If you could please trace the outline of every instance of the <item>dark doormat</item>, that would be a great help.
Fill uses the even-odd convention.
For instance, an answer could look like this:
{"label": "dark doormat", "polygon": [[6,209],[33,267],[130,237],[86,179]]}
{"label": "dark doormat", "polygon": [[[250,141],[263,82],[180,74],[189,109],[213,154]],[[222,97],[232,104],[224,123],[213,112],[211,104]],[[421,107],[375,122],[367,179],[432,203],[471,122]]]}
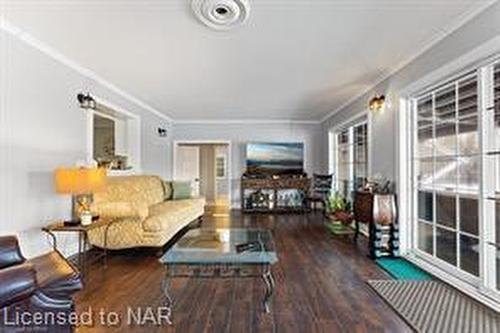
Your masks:
{"label": "dark doormat", "polygon": [[372,280],[367,282],[415,331],[425,333],[500,333],[500,315],[494,311],[470,298],[449,286],[437,280],[417,281],[393,280]]}

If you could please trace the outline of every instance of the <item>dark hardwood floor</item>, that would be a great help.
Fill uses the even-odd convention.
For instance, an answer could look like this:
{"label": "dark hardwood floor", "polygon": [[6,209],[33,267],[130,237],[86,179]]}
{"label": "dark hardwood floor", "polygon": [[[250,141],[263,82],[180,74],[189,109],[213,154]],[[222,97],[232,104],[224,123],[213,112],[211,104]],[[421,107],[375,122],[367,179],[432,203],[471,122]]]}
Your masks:
{"label": "dark hardwood floor", "polygon": [[333,236],[325,230],[322,214],[296,215],[242,215],[238,213],[226,214],[217,210],[215,216],[210,211],[205,218],[202,227],[260,227],[272,229],[279,259],[273,270],[277,286],[272,306],[272,314],[263,313],[262,299],[264,294],[264,282],[259,279],[175,279],[172,284],[175,305],[173,316],[173,326],[130,326],[126,324],[127,309],[163,306],[164,299],[160,287],[163,270],[154,251],[134,250],[109,254],[107,268],[98,263],[92,266],[88,275],[85,288],[76,297],[77,309],[80,313],[91,307],[95,314],[99,311],[119,313],[122,322],[115,326],[102,327],[95,321],[93,327],[83,326],[78,328],[78,332],[305,332],[412,332],[410,328],[365,283],[368,279],[383,279],[388,277],[366,256],[367,250],[364,241],[356,246],[347,238]]}

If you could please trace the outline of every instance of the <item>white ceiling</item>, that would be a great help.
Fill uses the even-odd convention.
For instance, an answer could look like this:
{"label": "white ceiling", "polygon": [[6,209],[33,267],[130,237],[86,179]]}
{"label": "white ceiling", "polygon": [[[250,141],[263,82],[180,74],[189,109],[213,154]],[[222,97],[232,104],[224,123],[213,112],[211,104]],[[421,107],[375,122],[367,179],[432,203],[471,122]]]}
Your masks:
{"label": "white ceiling", "polygon": [[484,4],[485,0],[250,0],[251,6],[250,18],[245,26],[229,32],[216,32],[198,22],[190,10],[190,0],[124,0],[78,1],[74,0],[28,1],[7,1],[7,17],[9,21],[120,88],[176,120],[213,119],[264,119],[319,120],[371,86],[401,63],[418,53],[434,39],[442,35],[468,12]]}

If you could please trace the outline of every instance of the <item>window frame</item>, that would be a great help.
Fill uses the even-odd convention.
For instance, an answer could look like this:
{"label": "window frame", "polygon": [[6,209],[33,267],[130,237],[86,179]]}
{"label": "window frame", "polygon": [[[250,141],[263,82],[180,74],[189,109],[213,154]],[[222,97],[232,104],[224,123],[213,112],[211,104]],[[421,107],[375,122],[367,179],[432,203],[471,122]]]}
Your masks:
{"label": "window frame", "polygon": [[[422,265],[431,264],[437,272],[441,271],[462,286],[465,291],[476,290],[472,292],[476,298],[485,301],[483,296],[487,297],[486,303],[490,303],[493,298],[495,308],[500,302],[500,287],[497,283],[496,260],[497,256],[496,252],[500,247],[487,246],[495,236],[495,201],[491,200],[491,193],[499,203],[500,194],[495,188],[495,181],[499,181],[499,175],[492,171],[496,169],[494,160],[488,157],[487,149],[491,149],[495,134],[494,120],[488,112],[492,107],[494,84],[493,74],[496,67],[500,66],[500,60],[496,57],[467,69],[447,80],[442,80],[431,87],[401,100],[401,106],[411,114],[406,118],[401,116],[400,125],[405,126],[405,119],[408,123],[405,128],[409,129],[410,135],[406,143],[410,147],[407,159],[410,163],[400,161],[399,174],[405,174],[404,166],[409,174],[410,183],[406,187],[413,198],[410,210],[410,224],[408,248],[410,257],[414,257],[417,261],[423,259]],[[433,208],[434,214],[433,223],[433,251],[432,255],[419,249],[418,224],[423,223],[418,216],[417,198],[418,192],[418,182],[414,159],[418,154],[417,97],[439,89],[444,85],[459,81],[465,81],[469,75],[477,78],[477,113],[478,153],[479,164],[478,169],[478,187],[474,196],[478,202],[478,232],[477,236],[461,230],[459,203],[461,198],[468,198],[472,195],[470,191],[462,191],[458,188],[451,194],[455,197],[457,208],[457,216],[455,230],[457,246],[456,251],[456,266],[436,257],[436,223],[435,216],[436,212],[435,195]],[[479,273],[477,277],[461,268],[460,257],[461,253],[460,244],[461,235],[478,239],[478,248]],[[457,126],[456,137],[460,135],[458,128],[460,119],[459,112],[459,105],[457,102],[455,125]],[[443,190],[433,186],[432,190],[436,193]],[[399,158],[404,158],[405,154],[401,154]],[[458,154],[458,140],[456,148]],[[495,149],[500,150],[498,144]],[[457,172],[457,186],[459,181]],[[454,96],[458,100],[460,96]],[[405,102],[408,107],[404,108]]]}
{"label": "window frame", "polygon": [[[350,180],[349,183],[354,183],[354,173],[355,163],[354,155],[355,151],[354,147],[356,143],[354,141],[354,128],[359,126],[366,125],[365,144],[365,160],[363,164],[365,165],[365,180],[371,176],[371,149],[371,119],[369,110],[365,110],[357,114],[338,126],[334,127],[329,130],[328,143],[329,149],[328,151],[329,171],[333,176],[333,191],[340,192],[338,173],[339,175],[339,146],[338,137],[343,132],[348,131],[348,142],[344,144],[349,147],[349,162],[344,164],[349,165],[349,171],[348,171]],[[352,190],[349,195],[353,192]]]}

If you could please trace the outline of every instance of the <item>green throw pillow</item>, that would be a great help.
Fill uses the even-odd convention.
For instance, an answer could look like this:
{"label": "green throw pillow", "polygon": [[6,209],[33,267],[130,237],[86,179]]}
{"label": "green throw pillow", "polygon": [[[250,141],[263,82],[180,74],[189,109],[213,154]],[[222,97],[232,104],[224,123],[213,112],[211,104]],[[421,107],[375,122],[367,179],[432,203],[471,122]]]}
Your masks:
{"label": "green throw pillow", "polygon": [[187,181],[174,181],[173,183],[172,181],[172,186],[173,194],[172,199],[175,200],[190,199],[191,197],[191,182]]}
{"label": "green throw pillow", "polygon": [[172,198],[173,191],[172,186],[172,182],[170,181],[163,181],[164,195],[164,201],[171,200]]}

